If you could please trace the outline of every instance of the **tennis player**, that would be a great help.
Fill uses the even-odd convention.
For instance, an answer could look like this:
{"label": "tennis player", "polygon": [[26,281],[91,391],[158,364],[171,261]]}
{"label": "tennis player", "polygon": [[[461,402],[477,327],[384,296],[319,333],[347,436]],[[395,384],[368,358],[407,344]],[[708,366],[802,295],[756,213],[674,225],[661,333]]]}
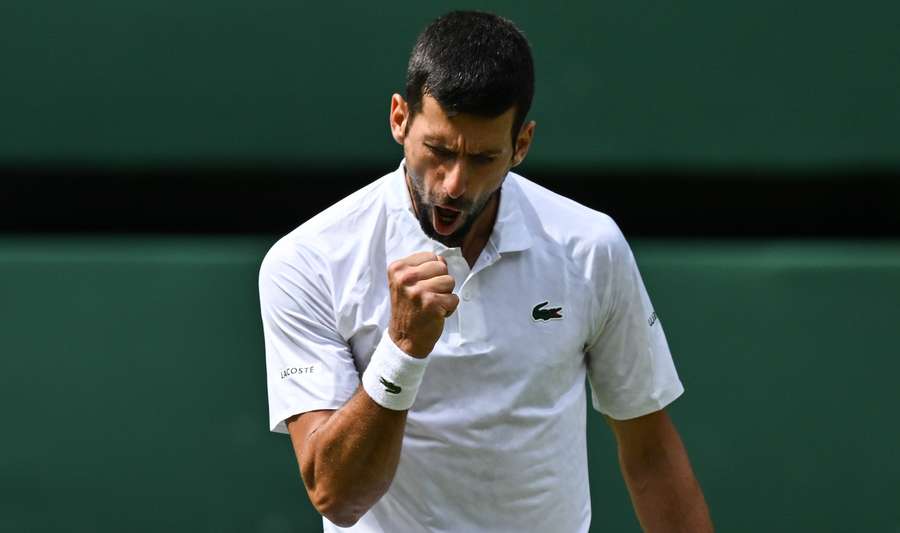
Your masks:
{"label": "tennis player", "polygon": [[265,340],[271,430],[290,434],[307,493],[328,532],[586,532],[591,521],[586,440],[586,379],[590,383],[593,407],[605,416],[617,440],[622,473],[640,522],[646,532],[711,532],[706,504],[681,441],[664,408],[683,392],[659,319],[654,312],[627,242],[611,218],[556,194],[511,171],[525,159],[534,138],[535,122],[526,120],[535,85],[532,56],[525,36],[508,20],[481,12],[453,12],[432,22],[417,39],[408,64],[405,95],[392,95],[389,115],[390,131],[405,155],[399,167],[314,217],[277,242],[262,261],[259,284]]}

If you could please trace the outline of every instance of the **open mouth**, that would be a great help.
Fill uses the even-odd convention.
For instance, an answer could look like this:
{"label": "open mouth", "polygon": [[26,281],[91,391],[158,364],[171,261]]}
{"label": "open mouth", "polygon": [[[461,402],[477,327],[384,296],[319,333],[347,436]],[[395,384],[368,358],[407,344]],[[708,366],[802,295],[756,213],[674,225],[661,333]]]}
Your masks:
{"label": "open mouth", "polygon": [[433,207],[434,214],[433,218],[435,230],[440,234],[444,235],[448,235],[456,229],[457,224],[461,218],[461,211],[450,208],[438,206]]}

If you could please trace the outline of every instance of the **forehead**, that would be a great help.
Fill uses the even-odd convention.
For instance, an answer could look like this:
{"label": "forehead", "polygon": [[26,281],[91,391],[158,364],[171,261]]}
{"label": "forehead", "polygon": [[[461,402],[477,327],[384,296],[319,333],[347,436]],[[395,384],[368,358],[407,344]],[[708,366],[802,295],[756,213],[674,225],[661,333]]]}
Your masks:
{"label": "forehead", "polygon": [[473,151],[501,151],[509,147],[509,142],[514,116],[514,108],[509,109],[497,117],[485,117],[464,113],[447,114],[434,98],[426,94],[422,100],[422,109],[413,120],[411,127],[417,130],[423,140],[437,142],[454,147],[460,144]]}

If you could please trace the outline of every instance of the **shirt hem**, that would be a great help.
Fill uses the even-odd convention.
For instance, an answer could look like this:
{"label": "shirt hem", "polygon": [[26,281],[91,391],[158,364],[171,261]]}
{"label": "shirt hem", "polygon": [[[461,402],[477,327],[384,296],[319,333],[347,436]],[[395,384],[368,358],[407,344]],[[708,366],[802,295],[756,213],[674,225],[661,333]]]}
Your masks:
{"label": "shirt hem", "polygon": [[677,387],[674,387],[667,390],[656,400],[629,409],[619,410],[604,410],[593,404],[595,410],[615,420],[626,420],[636,418],[662,410],[683,394],[684,390],[683,385],[679,383]]}
{"label": "shirt hem", "polygon": [[271,416],[269,427],[271,432],[278,433],[288,434],[286,420],[296,415],[312,411],[323,410],[336,410],[342,407],[347,401],[338,403],[336,402],[317,402],[306,404],[304,406],[291,409],[286,409],[279,411],[279,413]]}

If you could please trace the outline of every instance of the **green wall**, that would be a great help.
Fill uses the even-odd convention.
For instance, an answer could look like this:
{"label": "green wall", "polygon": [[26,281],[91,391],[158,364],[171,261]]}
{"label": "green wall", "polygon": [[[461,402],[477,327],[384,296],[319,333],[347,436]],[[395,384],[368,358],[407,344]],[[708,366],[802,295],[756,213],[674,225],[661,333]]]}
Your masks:
{"label": "green wall", "polygon": [[[320,526],[303,493],[287,437],[268,433],[263,351],[256,290],[257,265],[273,238],[7,236],[0,238],[0,407],[4,422],[0,459],[0,531],[154,532],[159,531],[260,532],[314,531]],[[637,241],[634,248],[688,392],[670,408],[686,442],[720,532],[895,531],[900,523],[895,504],[900,500],[900,427],[896,422],[900,295],[900,243],[745,243]],[[615,463],[612,439],[598,414],[590,413],[589,436],[595,531],[638,531]]]}
{"label": "green wall", "polygon": [[294,0],[156,2],[5,0],[0,5],[0,117],[0,163],[183,164],[199,162],[329,166],[337,159],[346,164],[379,166],[395,164],[398,153],[387,131],[389,94],[401,89],[406,59],[417,32],[449,7],[490,9],[514,19],[533,41],[538,80],[533,116],[539,123],[531,164],[564,170],[675,164],[702,168],[746,166],[774,169],[860,163],[892,168],[900,167],[900,144],[896,143],[900,112],[900,42],[897,38],[898,3],[872,0],[854,3],[826,1],[727,3],[705,0],[681,4],[650,2],[447,2],[306,2]]}

